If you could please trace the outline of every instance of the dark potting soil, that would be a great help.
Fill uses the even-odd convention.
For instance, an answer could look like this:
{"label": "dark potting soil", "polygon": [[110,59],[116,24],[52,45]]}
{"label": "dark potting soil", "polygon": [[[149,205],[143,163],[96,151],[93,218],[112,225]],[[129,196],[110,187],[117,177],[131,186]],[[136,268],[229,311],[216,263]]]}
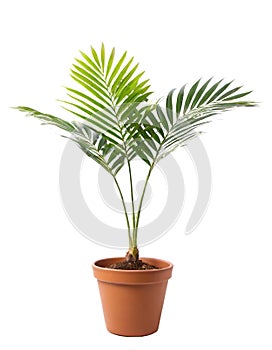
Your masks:
{"label": "dark potting soil", "polygon": [[159,268],[155,266],[144,262],[141,260],[135,261],[137,262],[127,261],[125,260],[120,262],[112,264],[109,264],[106,268],[116,269],[125,270],[148,270],[157,269]]}

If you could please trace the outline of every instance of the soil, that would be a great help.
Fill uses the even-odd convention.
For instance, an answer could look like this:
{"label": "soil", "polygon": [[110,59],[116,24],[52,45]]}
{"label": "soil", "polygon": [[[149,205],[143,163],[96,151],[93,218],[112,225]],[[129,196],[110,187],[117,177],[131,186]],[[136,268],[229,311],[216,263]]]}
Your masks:
{"label": "soil", "polygon": [[138,260],[134,262],[132,261],[127,261],[126,260],[106,266],[106,268],[116,269],[125,270],[148,270],[157,269],[159,268],[155,266],[144,262],[142,260]]}

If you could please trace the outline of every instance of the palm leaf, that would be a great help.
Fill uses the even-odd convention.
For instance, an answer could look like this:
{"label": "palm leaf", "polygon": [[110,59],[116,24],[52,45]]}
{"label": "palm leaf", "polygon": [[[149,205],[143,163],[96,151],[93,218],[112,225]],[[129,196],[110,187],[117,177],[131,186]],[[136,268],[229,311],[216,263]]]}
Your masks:
{"label": "palm leaf", "polygon": [[[199,134],[198,127],[210,122],[210,118],[218,114],[232,109],[238,107],[252,107],[256,105],[254,102],[242,100],[243,97],[248,95],[251,92],[235,93],[242,88],[240,87],[229,88],[232,82],[220,86],[222,80],[217,81],[209,88],[212,79],[208,79],[199,87],[201,80],[199,80],[186,90],[184,85],[179,91],[176,97],[174,97],[174,90],[170,91],[166,99],[166,103],[164,109],[159,105],[156,106],[155,112],[152,112],[152,119],[148,115],[144,121],[157,126],[159,122],[161,128],[160,132],[156,132],[156,137],[150,133],[149,139],[141,136],[145,149],[141,151],[147,159],[150,164],[156,163],[161,159],[170,153],[179,146],[183,146],[191,139]],[[156,146],[155,156],[154,154],[154,143]],[[152,150],[152,156],[149,154]],[[153,142],[150,142],[151,138]]]}
{"label": "palm leaf", "polygon": [[115,176],[122,167],[126,161],[125,153],[122,147],[113,143],[101,133],[99,133],[92,129],[87,123],[83,123],[76,121],[68,122],[62,119],[49,114],[45,114],[31,108],[22,106],[16,107],[16,108],[16,109],[40,120],[44,123],[41,124],[53,125],[67,132],[70,135],[62,135],[63,137],[68,138],[76,143],[86,155],[94,160],[108,172],[114,176]]}
{"label": "palm leaf", "polygon": [[[100,56],[92,46],[90,55],[81,52],[82,59],[76,59],[76,63],[71,70],[71,76],[81,89],[71,88],[66,89],[74,94],[67,94],[73,101],[62,101],[72,107],[68,110],[87,120],[96,131],[103,130],[105,137],[112,136],[108,131],[113,130],[117,131],[117,139],[121,140],[125,138],[123,125],[129,116],[126,112],[132,103],[138,104],[146,100],[151,93],[147,84],[149,80],[141,80],[143,72],[137,74],[138,64],[132,66],[133,58],[126,60],[127,52],[123,53],[119,59],[115,59],[115,48],[112,49],[108,59],[104,45],[101,45]],[[109,120],[103,117],[103,115],[109,116]]]}
{"label": "palm leaf", "polygon": [[104,43],[102,43],[101,48],[101,67],[103,72],[104,72],[105,64],[105,50]]}
{"label": "palm leaf", "polygon": [[[119,59],[115,59],[115,48],[112,49],[108,59],[104,45],[103,43],[99,54],[92,46],[89,54],[80,51],[81,58],[77,58],[71,70],[71,76],[80,88],[66,88],[69,99],[60,101],[64,104],[64,109],[81,119],[91,127],[96,132],[103,135],[112,145],[127,149],[127,159],[128,161],[135,156],[135,148],[131,139],[129,145],[125,145],[127,137],[131,135],[124,126],[134,113],[130,112],[135,109],[141,102],[146,100],[151,93],[149,90],[148,80],[141,80],[144,72],[137,73],[138,64],[132,65],[133,61],[133,57],[126,61],[126,51]],[[74,127],[59,118],[44,114],[34,110],[21,107],[20,110],[29,114],[48,123],[61,127],[67,131],[74,132]],[[88,141],[81,138],[77,140],[78,145],[83,149],[87,147]],[[97,162],[98,158],[89,149],[88,153],[94,157]],[[116,164],[120,167],[122,162],[114,158]],[[113,152],[110,157],[115,157]]]}

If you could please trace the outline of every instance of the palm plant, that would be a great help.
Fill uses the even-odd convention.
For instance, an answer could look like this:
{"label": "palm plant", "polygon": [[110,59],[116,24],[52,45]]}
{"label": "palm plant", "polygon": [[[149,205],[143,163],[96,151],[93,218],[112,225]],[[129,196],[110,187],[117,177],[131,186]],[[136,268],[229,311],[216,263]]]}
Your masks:
{"label": "palm plant", "polygon": [[[145,191],[153,169],[159,161],[180,146],[184,146],[190,140],[200,133],[198,127],[209,122],[213,116],[237,107],[253,107],[256,103],[242,99],[251,92],[241,92],[241,86],[233,87],[233,82],[225,82],[221,80],[214,82],[210,79],[203,82],[199,79],[191,86],[184,85],[177,92],[174,88],[167,95],[165,105],[149,102],[150,90],[149,79],[143,79],[144,72],[139,72],[137,64],[133,64],[133,57],[127,60],[127,51],[119,59],[115,59],[115,49],[113,48],[107,57],[103,43],[99,52],[92,47],[89,56],[81,51],[81,57],[76,59],[71,70],[71,76],[78,85],[79,89],[71,88],[66,88],[69,99],[62,102],[65,109],[77,117],[75,121],[69,121],[26,107],[20,106],[16,108],[30,116],[40,119],[45,124],[51,124],[65,131],[67,137],[74,141],[86,155],[94,160],[104,168],[112,177],[115,183],[121,199],[125,216],[128,232],[129,249],[126,256],[127,261],[137,261],[139,256],[137,241],[140,218]],[[135,157],[139,157],[149,166],[138,208],[135,208],[133,179],[131,166],[131,162]],[[131,215],[127,209],[117,175],[126,163],[128,171],[132,209]]]}

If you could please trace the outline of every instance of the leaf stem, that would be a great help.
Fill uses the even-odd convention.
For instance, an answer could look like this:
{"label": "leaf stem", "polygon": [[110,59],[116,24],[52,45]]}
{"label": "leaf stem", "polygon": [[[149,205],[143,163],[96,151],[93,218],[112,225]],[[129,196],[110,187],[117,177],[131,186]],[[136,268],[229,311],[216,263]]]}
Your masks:
{"label": "leaf stem", "polygon": [[147,175],[142,193],[136,217],[136,230],[135,239],[137,243],[138,230],[140,217],[143,201],[145,194],[148,182],[152,172],[156,164],[157,158],[161,149],[163,145],[163,143],[162,142],[155,154],[152,164],[151,164],[148,172]]}
{"label": "leaf stem", "polygon": [[149,169],[145,182],[143,190],[141,196],[137,213],[136,218],[135,232],[135,236],[134,238],[136,242],[136,246],[137,244],[138,229],[140,217],[143,201],[145,194],[148,182],[151,175],[151,173],[155,165],[155,162],[153,162]]}
{"label": "leaf stem", "polygon": [[128,214],[126,206],[123,195],[122,191],[118,182],[115,176],[112,174],[113,177],[118,190],[118,192],[119,192],[123,207],[126,220],[128,230],[129,244],[130,248],[132,245],[132,240],[131,233],[130,224],[128,216]]}
{"label": "leaf stem", "polygon": [[[133,228],[132,233],[132,239],[133,247],[137,247],[136,229],[135,224],[135,211],[134,200],[133,185],[132,174],[130,161],[129,160],[127,155],[127,160],[129,173],[130,183],[131,200],[132,206],[132,224]],[[127,149],[126,151],[126,156],[127,154]]]}

